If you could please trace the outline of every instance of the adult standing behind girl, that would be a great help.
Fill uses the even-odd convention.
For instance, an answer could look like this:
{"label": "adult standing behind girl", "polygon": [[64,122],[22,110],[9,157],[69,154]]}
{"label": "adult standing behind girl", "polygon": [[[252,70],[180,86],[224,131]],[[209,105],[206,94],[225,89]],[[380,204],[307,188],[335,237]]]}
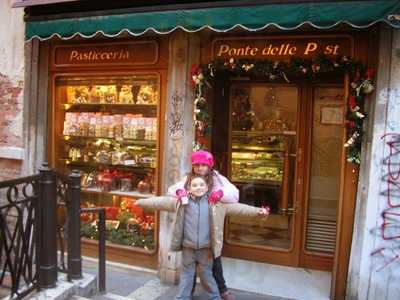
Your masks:
{"label": "adult standing behind girl", "polygon": [[[220,201],[226,203],[237,203],[239,200],[239,190],[225,177],[217,171],[213,169],[214,163],[213,155],[209,151],[200,150],[192,153],[191,158],[191,162],[192,166],[190,174],[193,175],[200,175],[206,177],[210,195],[210,199],[215,202]],[[224,300],[235,300],[235,297],[228,291],[223,274],[221,256],[219,256],[214,258],[212,270],[221,296]],[[179,198],[186,196],[184,191],[188,188],[184,186],[188,177],[186,174],[180,181],[173,185],[168,190],[168,195],[172,196],[176,196]]]}

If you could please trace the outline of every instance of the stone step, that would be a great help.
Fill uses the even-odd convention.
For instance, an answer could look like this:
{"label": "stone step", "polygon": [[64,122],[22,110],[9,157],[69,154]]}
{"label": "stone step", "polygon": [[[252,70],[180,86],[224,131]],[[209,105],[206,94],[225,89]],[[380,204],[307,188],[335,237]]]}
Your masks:
{"label": "stone step", "polygon": [[[104,294],[98,294],[89,298],[96,300],[155,300],[164,295],[172,286],[162,284],[158,278],[147,281],[146,283],[130,293],[129,295],[123,296],[116,294],[112,292],[107,292]],[[85,299],[74,298],[72,297],[68,300],[83,300]]]}
{"label": "stone step", "polygon": [[81,296],[74,295],[67,300],[89,300],[90,298],[81,297]]}
{"label": "stone step", "polygon": [[34,300],[65,300],[70,299],[73,297],[80,297],[74,300],[81,300],[88,299],[84,296],[90,296],[96,293],[97,287],[97,277],[91,274],[84,273],[82,279],[71,281],[73,282],[68,282],[66,274],[62,274],[58,276],[58,280],[55,288],[48,289],[44,289],[38,292],[34,293],[28,298]]}
{"label": "stone step", "polygon": [[109,300],[132,300],[132,299],[119,295],[112,293],[106,293],[104,294],[98,297],[98,295],[94,297],[94,299]]}

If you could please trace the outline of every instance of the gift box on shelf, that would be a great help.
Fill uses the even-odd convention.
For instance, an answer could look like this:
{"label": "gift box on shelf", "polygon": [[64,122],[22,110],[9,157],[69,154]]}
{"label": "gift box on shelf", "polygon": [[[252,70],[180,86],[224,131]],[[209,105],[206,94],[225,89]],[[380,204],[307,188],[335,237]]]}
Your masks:
{"label": "gift box on shelf", "polygon": [[112,175],[110,171],[108,170],[106,170],[98,174],[97,179],[98,184],[101,190],[105,192],[107,192],[111,191],[112,181]]}

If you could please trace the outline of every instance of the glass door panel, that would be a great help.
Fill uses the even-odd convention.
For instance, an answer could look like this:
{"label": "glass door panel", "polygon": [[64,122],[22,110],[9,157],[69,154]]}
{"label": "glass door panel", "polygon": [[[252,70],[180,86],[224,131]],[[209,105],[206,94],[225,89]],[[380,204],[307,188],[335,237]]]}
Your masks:
{"label": "glass door panel", "polygon": [[311,158],[308,199],[307,226],[305,246],[306,251],[316,253],[333,254],[335,248],[337,205],[339,198],[341,166],[342,156],[341,158],[343,143],[344,121],[344,96],[342,87],[322,87],[314,89],[313,114],[312,133]]}
{"label": "glass door panel", "polygon": [[229,217],[226,233],[226,241],[231,244],[260,247],[275,248],[286,250],[291,250],[293,243],[293,215],[294,211],[293,188],[297,142],[297,131],[298,91],[297,87],[285,85],[249,84],[238,84],[231,85],[230,94],[230,134],[229,169],[228,174],[231,181],[240,189],[240,202],[258,207],[269,206],[272,212],[267,221],[234,217]]}

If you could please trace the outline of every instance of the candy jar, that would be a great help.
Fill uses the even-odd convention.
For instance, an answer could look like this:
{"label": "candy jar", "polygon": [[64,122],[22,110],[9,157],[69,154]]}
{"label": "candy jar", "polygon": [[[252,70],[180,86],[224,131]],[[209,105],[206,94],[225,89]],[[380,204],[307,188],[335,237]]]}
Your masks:
{"label": "candy jar", "polygon": [[115,170],[110,174],[112,175],[111,188],[113,190],[119,190],[121,187],[121,179],[123,175],[122,172],[118,171],[119,170]]}
{"label": "candy jar", "polygon": [[139,192],[144,193],[152,193],[154,189],[153,176],[151,173],[148,173],[143,180],[140,180],[137,187],[138,187]]}
{"label": "candy jar", "polygon": [[121,191],[123,191],[128,192],[132,190],[132,179],[129,177],[122,177],[121,180]]}

